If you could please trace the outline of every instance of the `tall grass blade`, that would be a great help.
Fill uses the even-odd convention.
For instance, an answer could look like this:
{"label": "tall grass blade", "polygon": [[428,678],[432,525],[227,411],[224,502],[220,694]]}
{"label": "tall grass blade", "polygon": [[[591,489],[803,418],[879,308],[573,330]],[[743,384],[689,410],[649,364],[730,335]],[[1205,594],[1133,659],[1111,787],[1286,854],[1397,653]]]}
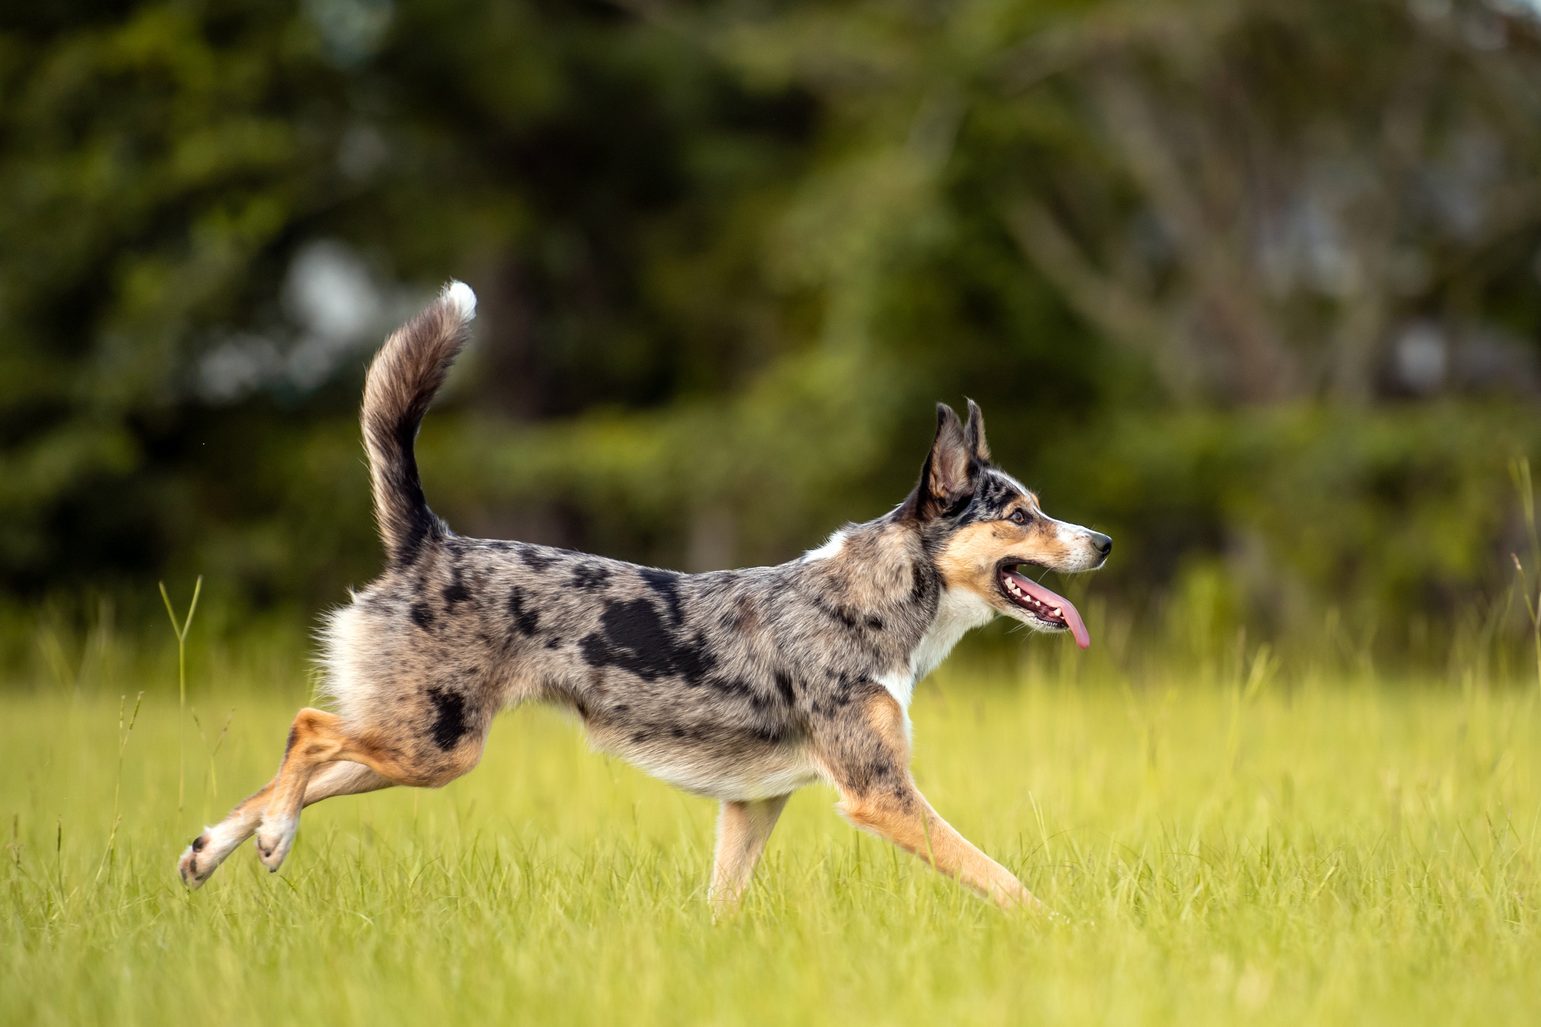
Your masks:
{"label": "tall grass blade", "polygon": [[190,604],[185,617],[179,621],[172,605],[164,582],[159,582],[160,594],[177,639],[178,657],[179,708],[178,731],[178,813],[183,810],[185,799],[185,747],[186,693],[186,637],[196,611],[201,592],[202,576],[198,575]]}

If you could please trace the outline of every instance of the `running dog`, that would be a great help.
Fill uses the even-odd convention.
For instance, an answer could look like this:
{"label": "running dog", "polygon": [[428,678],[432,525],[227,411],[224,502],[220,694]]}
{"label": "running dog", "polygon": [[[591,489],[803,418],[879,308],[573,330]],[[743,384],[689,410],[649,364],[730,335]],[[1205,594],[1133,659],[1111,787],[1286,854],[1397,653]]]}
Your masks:
{"label": "running dog", "polygon": [[1048,517],[1034,494],[992,463],[980,409],[970,400],[965,422],[947,405],[938,405],[935,437],[914,490],[886,516],[839,529],[821,546],[781,566],[684,574],[529,543],[465,538],[454,534],[427,506],[415,460],[414,439],[432,398],[468,338],[476,297],[464,283],[450,282],[437,301],[391,335],[368,369],[361,416],[377,523],[389,561],[384,574],[329,616],[322,631],[325,709],[302,708],[292,723],[277,776],[189,844],[178,865],[184,884],[195,889],[251,834],[268,870],[278,871],[295,841],[301,809],[325,798],[401,785],[440,787],[475,767],[497,712],[533,699],[574,710],[595,745],[674,785],[722,802],[708,899],[719,911],[738,902],[790,793],[815,781],[834,786],[846,819],[893,842],[1002,906],[1042,907],[1017,877],[963,838],[931,808],[911,778],[909,708],[915,685],[941,662],[964,633],[1002,614],[1043,632],[1069,631],[1083,650],[1090,638],[1076,607],[1033,579],[1035,568],[1074,573],[1101,567],[1112,548],[1109,536]]}

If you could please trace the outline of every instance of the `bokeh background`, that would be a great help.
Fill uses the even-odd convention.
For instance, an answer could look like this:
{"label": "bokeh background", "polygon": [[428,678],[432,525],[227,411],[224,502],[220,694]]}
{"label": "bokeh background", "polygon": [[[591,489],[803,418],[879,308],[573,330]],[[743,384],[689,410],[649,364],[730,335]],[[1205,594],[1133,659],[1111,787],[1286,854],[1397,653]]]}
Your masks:
{"label": "bokeh background", "polygon": [[430,502],[462,533],[518,537],[690,569],[788,559],[843,522],[884,513],[914,481],[939,399],[982,403],[998,459],[1041,492],[1048,510],[1118,537],[1111,567],[1073,592],[1126,637],[1234,639],[1442,662],[1456,638],[1526,646],[1536,553],[1528,464],[1541,464],[1541,18],[1525,0],[1268,0],[780,3],[150,0],[136,3],[9,4],[0,21],[0,577],[10,617],[102,618],[165,629],[155,582],[205,579],[205,616],[229,627],[266,619],[299,625],[379,566],[354,415],[365,362],[386,331],[454,275],[479,292],[477,339],[430,418],[419,445]]}

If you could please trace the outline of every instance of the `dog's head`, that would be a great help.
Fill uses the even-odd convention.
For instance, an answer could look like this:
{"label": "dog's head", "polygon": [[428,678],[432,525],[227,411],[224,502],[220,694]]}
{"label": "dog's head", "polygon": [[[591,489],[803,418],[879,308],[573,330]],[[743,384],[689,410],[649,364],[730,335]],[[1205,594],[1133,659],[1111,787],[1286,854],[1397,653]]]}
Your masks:
{"label": "dog's head", "polygon": [[1036,582],[1034,576],[1044,570],[1075,572],[1097,569],[1107,560],[1113,540],[1105,534],[1054,519],[1044,512],[1036,495],[991,463],[981,409],[970,399],[966,425],[946,404],[938,404],[936,435],[915,490],[897,513],[914,521],[923,535],[946,590],[976,597],[995,611],[1042,631],[1071,631],[1081,649],[1089,646],[1089,636],[1078,612],[1070,602]]}

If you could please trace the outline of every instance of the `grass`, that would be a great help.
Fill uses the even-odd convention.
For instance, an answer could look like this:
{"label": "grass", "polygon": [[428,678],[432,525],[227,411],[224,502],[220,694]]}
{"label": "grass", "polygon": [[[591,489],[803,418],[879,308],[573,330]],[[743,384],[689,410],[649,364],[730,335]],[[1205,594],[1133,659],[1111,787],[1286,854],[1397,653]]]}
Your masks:
{"label": "grass", "polygon": [[189,691],[203,745],[188,748],[186,810],[177,814],[182,717],[173,673],[104,671],[90,685],[69,674],[0,693],[0,811],[5,827],[0,1023],[538,1022],[563,1024],[1013,1022],[1369,1024],[1540,1022],[1541,692],[1535,679],[1508,687],[1288,674],[1264,657],[1227,671],[1067,672],[1069,647],[1027,642],[1036,662],[1005,669],[945,670],[915,700],[918,780],[940,811],[1071,920],[1061,927],[995,911],[835,816],[830,792],[815,787],[793,798],[741,916],[714,926],[703,899],[715,809],[591,751],[564,717],[532,708],[501,719],[482,767],[442,792],[399,791],[333,800],[306,812],[295,852],[277,877],[261,871],[250,848],[236,853],[200,893],[184,893],[172,867],[185,841],[273,772],[291,711],[306,700],[298,655],[208,658]]}

